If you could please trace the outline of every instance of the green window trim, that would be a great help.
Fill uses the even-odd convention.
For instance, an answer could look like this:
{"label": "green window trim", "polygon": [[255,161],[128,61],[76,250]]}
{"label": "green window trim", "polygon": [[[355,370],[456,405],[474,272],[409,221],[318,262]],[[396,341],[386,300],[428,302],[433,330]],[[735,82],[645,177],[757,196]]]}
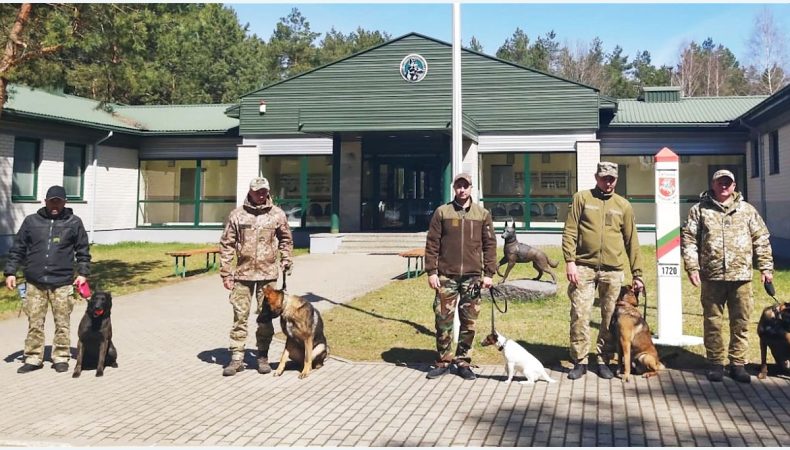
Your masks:
{"label": "green window trim", "polygon": [[[271,189],[270,194],[274,203],[284,211],[288,217],[289,223],[293,220],[289,211],[298,210],[298,225],[291,223],[291,229],[310,230],[323,230],[331,228],[331,221],[326,223],[307,223],[311,204],[318,202],[330,205],[334,202],[331,189],[324,194],[328,199],[317,200],[314,196],[318,193],[310,191],[310,161],[329,157],[327,165],[331,168],[333,161],[330,155],[259,155],[259,167],[258,176],[265,177],[270,181]],[[282,199],[278,195],[275,188],[276,184],[272,174],[266,173],[264,157],[269,158],[284,158],[298,161],[299,169],[298,183],[299,187],[299,193],[298,197]],[[333,184],[332,177],[333,173],[330,169],[327,173],[329,186]]]}
{"label": "green window trim", "polygon": [[[63,178],[64,188],[66,188],[67,196],[67,201],[79,201],[84,199],[84,189],[87,154],[87,150],[85,145],[66,143],[64,149],[64,157]],[[79,195],[74,195],[69,193],[69,186],[67,186],[67,172],[68,168],[67,153],[69,150],[78,151],[80,152],[79,159]]]}
{"label": "green window trim", "polygon": [[12,202],[21,202],[19,203],[33,202],[37,202],[38,177],[38,173],[41,162],[42,153],[40,140],[32,138],[16,137],[14,143],[14,160],[12,170],[12,180],[17,172],[17,152],[19,143],[27,143],[35,146],[35,151],[32,174],[33,180],[32,195],[21,195],[14,192],[14,184],[13,179],[11,189],[12,193],[11,198]]}

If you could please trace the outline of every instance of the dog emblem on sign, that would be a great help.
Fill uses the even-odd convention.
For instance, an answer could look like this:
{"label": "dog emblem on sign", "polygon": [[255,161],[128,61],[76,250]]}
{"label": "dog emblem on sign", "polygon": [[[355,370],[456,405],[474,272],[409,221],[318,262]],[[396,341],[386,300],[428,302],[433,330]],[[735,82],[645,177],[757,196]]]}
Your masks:
{"label": "dog emblem on sign", "polygon": [[424,79],[428,70],[428,64],[424,57],[418,54],[410,54],[403,58],[400,64],[400,72],[403,79],[409,82],[415,83]]}

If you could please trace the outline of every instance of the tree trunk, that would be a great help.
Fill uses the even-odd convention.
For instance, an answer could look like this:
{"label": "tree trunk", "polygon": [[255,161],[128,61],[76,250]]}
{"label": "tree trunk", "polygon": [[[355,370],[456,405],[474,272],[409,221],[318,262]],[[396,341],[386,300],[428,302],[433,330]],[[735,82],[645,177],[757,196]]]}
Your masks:
{"label": "tree trunk", "polygon": [[32,4],[28,3],[23,3],[20,7],[18,14],[10,33],[8,39],[4,52],[0,61],[0,117],[2,116],[2,112],[7,99],[7,76],[11,70],[19,61],[18,49],[26,45],[21,41],[21,36],[28,21],[32,10]]}

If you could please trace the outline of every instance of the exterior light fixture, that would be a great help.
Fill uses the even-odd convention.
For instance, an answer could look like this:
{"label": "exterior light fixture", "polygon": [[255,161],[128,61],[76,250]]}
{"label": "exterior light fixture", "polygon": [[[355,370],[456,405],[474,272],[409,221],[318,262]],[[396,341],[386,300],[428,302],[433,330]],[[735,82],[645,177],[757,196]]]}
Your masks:
{"label": "exterior light fixture", "polygon": [[260,100],[259,103],[259,113],[261,114],[265,114],[266,112],[267,106],[265,100]]}

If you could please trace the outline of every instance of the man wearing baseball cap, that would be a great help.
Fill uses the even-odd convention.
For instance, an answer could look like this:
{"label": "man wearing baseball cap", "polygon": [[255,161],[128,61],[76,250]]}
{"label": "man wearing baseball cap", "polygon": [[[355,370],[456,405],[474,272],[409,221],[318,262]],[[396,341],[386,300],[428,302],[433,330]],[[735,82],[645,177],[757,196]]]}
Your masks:
{"label": "man wearing baseball cap", "polygon": [[[425,268],[428,275],[428,284],[435,292],[433,307],[435,312],[437,360],[434,369],[428,372],[427,378],[434,379],[448,373],[454,364],[457,368],[457,374],[465,380],[473,380],[477,377],[472,370],[470,352],[474,342],[476,323],[480,310],[481,296],[474,296],[472,287],[477,284],[483,288],[491,288],[493,275],[496,270],[496,241],[490,212],[471,201],[472,177],[467,173],[459,173],[453,179],[452,186],[455,196],[451,202],[438,207],[432,217],[426,239],[425,256]],[[457,349],[451,349],[456,303],[459,315],[460,327]]]}
{"label": "man wearing baseball cap", "polygon": [[17,233],[4,270],[6,288],[13,290],[17,287],[16,271],[23,265],[26,282],[26,298],[21,306],[28,317],[28,330],[24,350],[24,364],[18,369],[17,373],[27,373],[43,367],[44,347],[44,325],[48,305],[51,305],[55,326],[52,353],[53,368],[59,373],[67,370],[70,357],[70,315],[73,309],[74,301],[72,284],[83,285],[90,272],[91,259],[88,236],[80,218],[73,214],[72,208],[66,208],[66,192],[62,186],[56,185],[49,188],[46,193],[44,206],[35,213],[26,217]]}
{"label": "man wearing baseball cap", "polygon": [[[256,310],[258,325],[256,333],[258,372],[264,374],[272,372],[268,360],[268,352],[274,333],[272,314],[263,298],[264,287],[277,282],[281,270],[286,273],[291,272],[293,244],[291,231],[285,214],[281,208],[275,205],[269,194],[271,185],[265,177],[256,177],[251,180],[244,204],[231,212],[220,240],[220,274],[224,287],[231,291],[229,300],[233,308],[234,322],[230,332],[230,343],[231,361],[223,370],[223,376],[232,376],[244,369],[243,358],[253,294],[256,300]],[[235,255],[237,263],[234,269],[232,263]]]}
{"label": "man wearing baseball cap", "polygon": [[[702,194],[699,202],[689,210],[686,226],[682,228],[682,254],[689,281],[696,287],[701,286],[701,303],[703,307],[703,337],[709,368],[707,376],[710,381],[719,382],[723,380],[725,361],[729,359],[729,375],[738,382],[749,383],[752,378],[745,368],[748,345],[748,325],[754,304],[752,294],[753,261],[755,261],[763,283],[771,282],[773,277],[773,261],[768,229],[756,209],[745,201],[736,189],[735,175],[729,170],[722,169],[715,172],[711,180],[711,189]],[[725,356],[722,324],[725,305],[729,315],[729,347]]]}
{"label": "man wearing baseball cap", "polygon": [[615,343],[609,328],[621,287],[625,279],[623,259],[628,259],[633,286],[636,291],[643,289],[641,257],[633,208],[628,201],[614,192],[618,177],[618,165],[613,162],[600,161],[595,174],[596,186],[592,189],[579,191],[573,196],[563,232],[562,249],[566,265],[566,275],[569,282],[568,293],[571,302],[570,317],[570,337],[569,354],[574,365],[567,377],[575,381],[586,373],[591,337],[589,322],[597,290],[601,314],[601,321],[595,345],[595,351],[599,378],[610,379],[614,376],[608,365],[615,351]]}

